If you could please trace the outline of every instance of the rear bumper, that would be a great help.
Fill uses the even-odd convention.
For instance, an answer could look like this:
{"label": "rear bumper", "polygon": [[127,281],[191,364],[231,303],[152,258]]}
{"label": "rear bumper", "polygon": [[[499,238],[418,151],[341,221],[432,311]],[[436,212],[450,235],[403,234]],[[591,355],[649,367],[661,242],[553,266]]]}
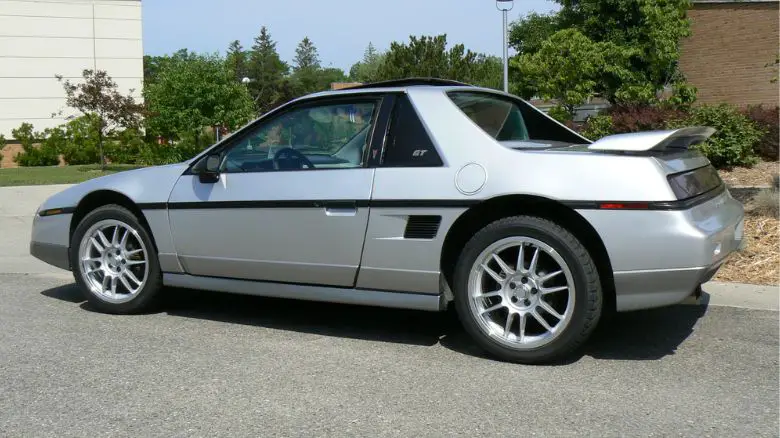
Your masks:
{"label": "rear bumper", "polygon": [[30,243],[30,254],[35,257],[49,264],[62,269],[70,270],[69,255],[69,247],[55,244],[45,243],[34,241]]}
{"label": "rear bumper", "polygon": [[617,311],[625,311],[653,308],[676,304],[683,301],[695,291],[699,285],[710,280],[725,262],[729,255],[743,246],[744,207],[726,191],[720,195],[705,203],[695,206],[688,210],[666,211],[644,211],[620,212],[580,211],[602,237],[611,261],[614,275]]}
{"label": "rear bumper", "polygon": [[616,310],[620,312],[661,307],[672,305],[679,303],[695,293],[699,285],[708,281],[714,276],[722,265],[721,261],[713,266],[701,268],[687,268],[671,270],[616,272],[614,276],[616,291]]}

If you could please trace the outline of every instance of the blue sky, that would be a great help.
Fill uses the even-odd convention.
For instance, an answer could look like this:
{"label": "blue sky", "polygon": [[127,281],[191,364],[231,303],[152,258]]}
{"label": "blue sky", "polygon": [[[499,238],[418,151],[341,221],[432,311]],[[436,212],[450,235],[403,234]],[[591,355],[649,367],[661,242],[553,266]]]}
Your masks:
{"label": "blue sky", "polygon": [[[238,38],[247,49],[263,24],[268,27],[283,59],[291,61],[296,46],[305,35],[312,39],[318,49],[323,66],[339,67],[347,71],[352,64],[360,59],[370,40],[380,51],[388,48],[391,41],[407,41],[409,35],[430,35],[447,33],[449,43],[464,43],[466,47],[475,51],[501,55],[501,15],[491,0],[261,0],[143,0],[143,33],[144,53],[154,55],[166,54],[182,48],[200,52],[224,52],[230,42]],[[509,17],[511,21],[523,14],[532,11],[542,12],[557,9],[557,4],[547,0],[516,0]]]}

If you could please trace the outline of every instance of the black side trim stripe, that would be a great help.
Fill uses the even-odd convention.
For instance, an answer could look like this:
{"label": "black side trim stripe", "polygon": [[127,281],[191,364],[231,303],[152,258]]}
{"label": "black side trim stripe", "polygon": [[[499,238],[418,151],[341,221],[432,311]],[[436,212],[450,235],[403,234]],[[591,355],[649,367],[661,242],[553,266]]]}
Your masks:
{"label": "black side trim stripe", "polygon": [[141,203],[137,204],[138,208],[142,210],[150,210],[165,209],[168,205],[164,202],[160,202],[158,203]]}
{"label": "black side trim stripe", "polygon": [[[140,203],[136,205],[142,210],[179,209],[179,210],[194,209],[297,208],[355,208],[359,207],[392,208],[467,208],[485,201],[468,199],[464,200],[321,200],[307,200],[247,201],[180,202],[166,203],[162,202],[154,203]],[[725,192],[726,186],[722,184],[714,189],[691,198],[673,201],[656,201],[652,202],[630,201],[558,201],[575,210],[601,209],[619,209],[604,206],[610,204],[618,204],[623,206],[620,210],[686,210],[715,198]],[[39,216],[50,216],[62,214],[69,214],[75,212],[75,207],[65,207],[44,210],[39,212]]]}
{"label": "black side trim stripe", "polygon": [[726,189],[726,185],[722,184],[709,191],[693,197],[680,200],[670,201],[636,202],[638,201],[562,201],[563,204],[573,209],[579,209],[583,210],[592,209],[600,209],[617,210],[618,208],[603,207],[603,205],[623,205],[622,210],[664,210],[668,211],[675,210],[686,210],[706,202],[724,193]]}
{"label": "black side trim stripe", "polygon": [[[167,204],[167,208],[172,209],[233,209],[256,208],[343,208],[366,207],[389,208],[462,208],[474,205],[482,201],[475,200],[355,200],[278,200],[274,201],[248,201],[174,202]],[[166,203],[154,203],[152,204],[139,204],[139,209],[146,210],[162,209],[166,208]]]}

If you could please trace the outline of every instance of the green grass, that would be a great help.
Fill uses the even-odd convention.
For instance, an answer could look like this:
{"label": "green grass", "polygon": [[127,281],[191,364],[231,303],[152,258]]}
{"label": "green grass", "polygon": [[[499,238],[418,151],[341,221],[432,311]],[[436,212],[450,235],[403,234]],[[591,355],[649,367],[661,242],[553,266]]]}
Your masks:
{"label": "green grass", "polygon": [[56,184],[64,184],[77,183],[98,177],[140,167],[132,165],[108,165],[105,171],[101,171],[99,165],[70,165],[59,167],[55,166],[49,167],[24,167],[0,169],[0,187],[5,186],[37,185]]}

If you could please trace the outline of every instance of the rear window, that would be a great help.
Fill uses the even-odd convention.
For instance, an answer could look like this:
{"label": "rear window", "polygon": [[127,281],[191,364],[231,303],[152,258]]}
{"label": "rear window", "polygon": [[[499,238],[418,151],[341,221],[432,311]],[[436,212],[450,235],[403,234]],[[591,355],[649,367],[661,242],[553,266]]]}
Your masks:
{"label": "rear window", "polygon": [[531,139],[520,109],[513,102],[485,94],[456,92],[449,94],[450,99],[476,124],[488,134],[498,141],[522,141]]}
{"label": "rear window", "polygon": [[473,91],[452,91],[447,93],[448,97],[477,125],[496,140],[500,142],[526,142],[531,141],[558,142],[564,145],[569,144],[588,144],[588,140],[559,123],[523,100],[485,92]]}

